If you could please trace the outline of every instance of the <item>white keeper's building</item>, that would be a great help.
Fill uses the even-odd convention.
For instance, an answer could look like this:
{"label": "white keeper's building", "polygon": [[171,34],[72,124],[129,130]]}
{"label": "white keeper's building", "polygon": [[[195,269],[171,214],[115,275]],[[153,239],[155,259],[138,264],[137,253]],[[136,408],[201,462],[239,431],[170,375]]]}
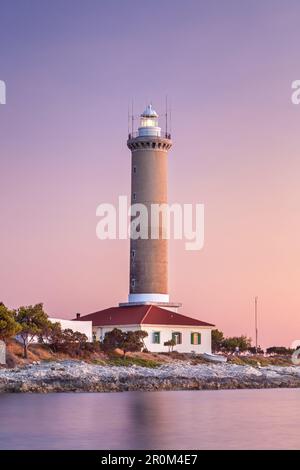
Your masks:
{"label": "white keeper's building", "polygon": [[175,340],[174,350],[187,353],[193,352],[198,353],[211,352],[211,331],[214,325],[170,311],[155,305],[150,305],[115,307],[110,308],[81,317],[77,317],[80,324],[86,321],[92,322],[92,327],[94,338],[98,340],[103,340],[106,333],[116,328],[126,331],[132,331],[141,330],[145,331],[149,334],[144,340],[145,346],[148,351],[155,352],[167,352],[169,348],[163,344],[171,339]]}

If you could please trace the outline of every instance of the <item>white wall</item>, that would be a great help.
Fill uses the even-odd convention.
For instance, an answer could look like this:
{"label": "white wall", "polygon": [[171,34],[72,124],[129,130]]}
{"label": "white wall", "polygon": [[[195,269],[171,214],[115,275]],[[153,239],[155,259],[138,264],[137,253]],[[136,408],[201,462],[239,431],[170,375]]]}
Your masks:
{"label": "white wall", "polygon": [[106,333],[111,331],[115,328],[117,328],[123,331],[136,331],[141,329],[140,326],[141,325],[129,325],[123,326],[125,325],[119,326],[121,325],[115,325],[117,326],[97,327],[93,327],[93,331],[96,335],[96,339],[100,341],[102,341],[104,338]]}
{"label": "white wall", "polygon": [[74,332],[79,332],[85,334],[87,337],[89,342],[93,342],[92,325],[92,321],[84,321],[70,320],[55,318],[49,318],[49,320],[53,323],[60,323],[62,329],[70,329]]}
{"label": "white wall", "polygon": [[[193,351],[197,353],[211,353],[211,328],[197,327],[185,327],[154,325],[128,325],[124,326],[116,325],[117,326],[103,327],[94,327],[93,329],[96,334],[97,340],[103,340],[105,333],[117,328],[123,331],[132,331],[141,330],[145,331],[149,334],[144,340],[145,345],[148,350],[152,352],[168,352],[168,347],[163,344],[172,338],[172,332],[180,332],[182,335],[182,344],[178,344],[174,347],[174,351],[189,353]],[[197,345],[191,344],[191,332],[201,333],[201,344]],[[153,343],[153,332],[160,332],[160,344]]]}
{"label": "white wall", "polygon": [[[144,341],[148,350],[154,352],[164,352],[168,351],[168,347],[164,346],[164,342],[169,341],[172,337],[172,333],[179,332],[181,333],[182,340],[182,344],[178,344],[174,347],[174,351],[189,353],[193,351],[197,353],[211,353],[211,328],[189,327],[170,327],[158,325],[156,326],[146,326],[142,325],[142,330],[147,331],[148,335]],[[191,332],[200,333],[201,335],[201,344],[191,344]],[[160,344],[153,343],[153,332],[160,332]]]}

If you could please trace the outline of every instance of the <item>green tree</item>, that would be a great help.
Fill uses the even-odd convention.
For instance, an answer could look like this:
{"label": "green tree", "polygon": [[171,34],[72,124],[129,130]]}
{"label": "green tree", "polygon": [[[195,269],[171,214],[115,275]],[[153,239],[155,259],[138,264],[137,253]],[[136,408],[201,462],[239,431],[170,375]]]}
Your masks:
{"label": "green tree", "polygon": [[223,332],[217,329],[213,329],[212,332],[211,338],[212,342],[212,349],[215,353],[215,351],[219,351],[222,347],[224,339],[224,335]]}
{"label": "green tree", "polygon": [[21,328],[21,327],[17,322],[14,317],[14,312],[9,310],[1,301],[0,304],[0,339],[6,342],[8,339],[16,335],[20,332]]}
{"label": "green tree", "polygon": [[82,333],[68,329],[62,330],[60,323],[53,323],[51,329],[47,338],[47,341],[50,347],[53,352],[60,352],[68,354],[72,356],[79,356],[87,352],[94,352],[99,350],[99,346],[98,342],[88,343],[88,339],[86,335]]}
{"label": "green tree", "polygon": [[43,329],[39,337],[39,342],[43,343],[45,342],[50,345],[50,346],[53,351],[54,352],[58,352],[60,349],[60,347],[63,342],[63,333],[60,322],[54,322],[56,323],[51,323],[45,327]]}
{"label": "green tree", "polygon": [[38,335],[38,342],[42,344],[47,344],[50,342],[53,335],[55,331],[60,330],[61,332],[61,326],[59,322],[51,323],[53,322],[48,321],[41,329],[40,333]]}
{"label": "green tree", "polygon": [[116,349],[120,349],[124,351],[124,358],[128,351],[132,352],[139,351],[144,347],[144,338],[149,334],[146,332],[141,330],[124,332],[119,329],[115,328],[111,331],[106,333],[104,339],[102,343],[102,349],[108,352],[112,351]]}
{"label": "green tree", "polygon": [[43,334],[43,331],[50,326],[50,322],[46,313],[44,312],[42,302],[33,306],[21,306],[15,313],[15,320],[21,325],[21,329],[19,333],[19,337],[21,338],[23,344],[24,358],[28,358],[28,347],[34,340],[36,338]]}
{"label": "green tree", "polygon": [[128,352],[140,352],[145,345],[144,344],[144,338],[148,336],[148,333],[144,331],[140,330],[136,331],[130,331],[123,333],[123,341],[121,349],[123,349],[124,353],[124,358],[126,354]]}
{"label": "green tree", "polygon": [[64,351],[69,353],[73,355],[80,355],[80,353],[84,350],[88,340],[87,336],[84,334],[70,329],[66,329],[64,330],[63,331],[63,341]]}
{"label": "green tree", "polygon": [[103,350],[108,352],[113,350],[119,348],[121,349],[123,344],[124,339],[124,335],[122,331],[122,330],[115,328],[111,331],[106,333],[102,342],[102,346]]}
{"label": "green tree", "polygon": [[251,338],[247,337],[243,335],[239,337],[229,337],[225,339],[224,340],[222,344],[222,349],[229,352],[233,352],[237,349],[237,347],[240,352],[247,351],[251,346]]}
{"label": "green tree", "polygon": [[168,349],[169,354],[172,350],[173,352],[173,349],[176,344],[176,343],[175,339],[171,339],[169,340],[165,342],[164,341],[164,346],[167,346],[168,348]]}

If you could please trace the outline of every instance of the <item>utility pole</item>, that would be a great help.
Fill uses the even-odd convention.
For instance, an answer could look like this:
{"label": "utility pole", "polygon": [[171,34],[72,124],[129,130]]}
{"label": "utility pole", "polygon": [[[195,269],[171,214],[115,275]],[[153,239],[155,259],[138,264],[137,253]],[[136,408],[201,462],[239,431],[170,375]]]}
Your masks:
{"label": "utility pole", "polygon": [[255,343],[256,355],[258,351],[258,298],[256,295],[255,300]]}

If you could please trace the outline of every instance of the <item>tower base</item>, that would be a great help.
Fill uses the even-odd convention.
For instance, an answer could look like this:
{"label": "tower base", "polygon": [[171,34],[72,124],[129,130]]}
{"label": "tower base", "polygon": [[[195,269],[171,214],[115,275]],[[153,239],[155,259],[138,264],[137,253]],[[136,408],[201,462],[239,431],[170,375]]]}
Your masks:
{"label": "tower base", "polygon": [[168,303],[169,301],[169,296],[168,294],[154,293],[130,293],[128,297],[128,302],[130,303],[151,302]]}
{"label": "tower base", "polygon": [[179,308],[182,306],[182,303],[172,302],[166,302],[141,300],[137,301],[132,301],[121,303],[119,303],[119,307],[128,307],[139,306],[150,305],[154,305],[173,312],[177,313]]}

